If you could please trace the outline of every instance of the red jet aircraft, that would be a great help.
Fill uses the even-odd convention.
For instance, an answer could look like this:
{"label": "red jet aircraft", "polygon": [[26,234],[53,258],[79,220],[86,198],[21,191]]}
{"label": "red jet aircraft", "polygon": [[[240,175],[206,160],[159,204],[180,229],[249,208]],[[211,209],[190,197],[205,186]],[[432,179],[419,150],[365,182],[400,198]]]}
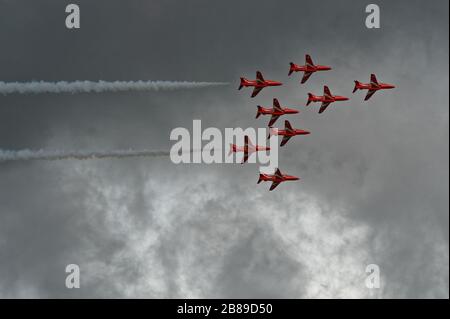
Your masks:
{"label": "red jet aircraft", "polygon": [[263,146],[257,145],[253,145],[249,137],[246,135],[244,138],[244,146],[240,147],[235,144],[230,144],[229,156],[232,153],[240,152],[244,152],[244,157],[242,163],[243,165],[254,152],[262,151],[266,151],[270,150],[270,147]]}
{"label": "red jet aircraft", "polygon": [[378,82],[377,78],[376,78],[375,74],[371,74],[370,81],[371,82],[366,84],[355,80],[355,86],[353,90],[354,94],[358,89],[363,90],[368,90],[367,94],[364,100],[367,101],[376,91],[386,89],[391,89],[395,88],[395,86],[391,84]]}
{"label": "red jet aircraft", "polygon": [[240,78],[240,85],[238,89],[239,90],[240,90],[244,87],[254,87],[254,89],[251,96],[252,98],[256,96],[263,88],[270,86],[281,86],[282,84],[281,82],[269,80],[265,80],[262,75],[260,71],[256,71],[256,80],[249,80],[243,77]]}
{"label": "red jet aircraft", "polygon": [[332,69],[331,67],[322,65],[314,65],[314,64],[310,56],[311,55],[306,54],[305,58],[306,62],[305,65],[298,65],[291,62],[290,65],[290,69],[288,74],[289,76],[294,72],[304,72],[303,78],[302,78],[301,82],[302,84],[306,82],[313,73],[319,71],[327,71]]}
{"label": "red jet aircraft", "polygon": [[328,86],[324,86],[324,95],[322,96],[316,96],[311,93],[308,93],[308,100],[306,105],[308,106],[311,102],[322,102],[321,109],[320,107],[319,113],[320,113],[324,112],[327,107],[328,107],[330,103],[338,101],[346,101],[350,99],[348,97],[342,96],[332,95],[330,90]]}
{"label": "red jet aircraft", "polygon": [[257,107],[257,111],[256,118],[257,118],[261,115],[271,115],[271,118],[268,124],[269,127],[273,126],[273,125],[280,116],[287,114],[295,114],[299,112],[299,111],[294,109],[288,108],[284,108],[280,106],[278,99],[274,98],[273,101],[273,107],[271,108],[265,108],[258,105]]}
{"label": "red jet aircraft", "polygon": [[278,129],[274,128],[270,128],[268,137],[269,139],[271,135],[282,135],[283,137],[282,142],[281,140],[280,146],[284,146],[288,141],[291,137],[298,135],[306,135],[310,134],[310,132],[305,130],[297,129],[292,128],[291,123],[287,120],[285,120],[285,129],[283,130]]}
{"label": "red jet aircraft", "polygon": [[263,181],[271,181],[272,183],[270,187],[270,191],[271,191],[277,187],[281,182],[298,180],[301,179],[295,176],[282,174],[280,170],[277,168],[274,174],[265,174],[259,173],[259,178],[257,184],[261,183]]}

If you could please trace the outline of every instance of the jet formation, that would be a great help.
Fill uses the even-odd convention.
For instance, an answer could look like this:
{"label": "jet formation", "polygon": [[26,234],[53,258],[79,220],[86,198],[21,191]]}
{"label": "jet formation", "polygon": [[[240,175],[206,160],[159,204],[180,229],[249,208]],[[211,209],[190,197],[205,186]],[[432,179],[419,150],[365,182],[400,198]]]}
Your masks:
{"label": "jet formation", "polygon": [[[273,98],[273,102],[272,107],[266,108],[260,105],[257,106],[257,110],[256,119],[263,115],[271,115],[270,119],[268,123],[269,133],[268,139],[273,135],[283,136],[280,146],[284,146],[293,136],[311,134],[306,130],[292,127],[291,123],[285,119],[284,129],[272,128],[279,117],[286,116],[299,113],[299,110],[293,108],[281,106],[278,98]],[[309,54],[305,54],[305,65],[300,65],[290,62],[288,76],[290,76],[295,72],[303,72],[303,76],[300,82],[302,84],[306,83],[313,73],[332,70],[332,67],[324,65],[316,65]],[[332,102],[349,101],[348,97],[340,95],[333,95],[329,87],[326,85],[323,86],[323,95],[319,96],[309,92],[306,106],[316,102],[320,102],[321,106],[318,112],[320,114],[324,112]],[[240,78],[239,90],[245,87],[254,87],[251,97],[253,98],[264,88],[272,86],[281,86],[283,83],[279,81],[269,80],[265,80],[261,72],[257,70],[256,75],[256,80],[249,80],[243,77]],[[396,87],[392,84],[379,82],[374,74],[370,75],[370,83],[362,83],[358,81],[354,81],[355,85],[352,94],[359,90],[368,90],[364,102],[370,99],[374,93],[380,90],[392,89]],[[297,177],[281,173],[280,169],[276,168],[274,174],[259,174],[258,185],[263,181],[268,181],[273,182],[269,190],[272,191],[281,183],[285,181],[295,181],[301,179]],[[244,152],[244,157],[242,164],[246,162],[251,154],[258,151],[270,151],[269,147],[253,145],[248,136],[245,136],[244,146],[230,145],[230,154],[234,152]]]}

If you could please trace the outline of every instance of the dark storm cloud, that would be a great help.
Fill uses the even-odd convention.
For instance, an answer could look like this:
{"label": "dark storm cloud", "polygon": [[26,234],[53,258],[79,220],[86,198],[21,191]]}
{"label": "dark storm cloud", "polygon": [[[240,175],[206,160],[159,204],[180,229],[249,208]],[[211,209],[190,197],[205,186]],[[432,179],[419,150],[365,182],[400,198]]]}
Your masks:
{"label": "dark storm cloud", "polygon": [[[311,135],[290,141],[280,152],[281,170],[303,177],[299,184],[281,185],[276,192],[268,193],[266,184],[255,188],[258,167],[251,165],[175,166],[163,160],[109,160],[100,162],[28,163],[7,163],[0,166],[0,295],[11,297],[323,297],[448,297],[448,2],[380,1],[382,29],[370,31],[364,27],[364,3],[357,1],[334,2],[330,1],[161,2],[149,1],[79,1],[82,19],[80,31],[65,30],[64,2],[0,1],[1,81],[146,80],[231,81],[231,86],[192,92],[129,93],[89,95],[0,96],[0,149],[42,148],[60,150],[90,149],[169,148],[169,131],[176,126],[191,127],[193,119],[202,119],[202,126],[233,127],[264,126],[265,122],[254,119],[257,104],[268,106],[273,97],[301,111],[292,121],[293,125],[313,131]],[[378,93],[367,103],[360,91],[347,103],[333,105],[319,117],[316,106],[304,107],[307,92],[321,93],[323,84],[328,84],[334,94],[351,95],[354,80],[366,81],[373,71],[380,80],[397,84],[396,91]],[[333,65],[333,72],[313,75],[304,87],[299,87],[300,74],[287,78],[288,62],[302,63],[307,52],[319,63]],[[238,76],[252,77],[258,68],[269,78],[283,81],[286,85],[278,89],[268,88],[251,101],[249,90],[236,91]],[[64,288],[64,266],[72,262],[81,265],[83,287],[77,291]],[[380,265],[383,289],[374,292],[364,288],[365,266],[371,262]]]}

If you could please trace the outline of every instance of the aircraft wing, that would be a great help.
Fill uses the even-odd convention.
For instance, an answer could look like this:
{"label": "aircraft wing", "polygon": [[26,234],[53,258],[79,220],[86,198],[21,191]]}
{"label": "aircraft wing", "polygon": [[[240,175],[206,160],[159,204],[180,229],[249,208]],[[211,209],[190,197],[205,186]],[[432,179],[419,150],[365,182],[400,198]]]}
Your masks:
{"label": "aircraft wing", "polygon": [[328,86],[324,86],[324,95],[330,98],[331,97],[332,97],[331,91],[330,90]]}
{"label": "aircraft wing", "polygon": [[371,74],[370,81],[372,85],[376,85],[377,86],[379,85],[378,81],[375,75],[376,74]]}
{"label": "aircraft wing", "polygon": [[271,191],[277,187],[280,183],[281,182],[273,182],[271,185],[271,186],[269,190]]}
{"label": "aircraft wing", "polygon": [[244,146],[247,147],[248,147],[249,143],[250,145],[252,144],[250,140],[248,135],[245,135],[244,138]]}
{"label": "aircraft wing", "polygon": [[305,55],[306,65],[310,66],[314,66],[314,64],[310,55],[308,54]]}
{"label": "aircraft wing", "polygon": [[314,72],[305,72],[301,81],[302,84],[306,82],[312,74]]}
{"label": "aircraft wing", "polygon": [[274,98],[273,101],[273,110],[278,111],[282,111],[282,109],[279,103],[278,99]]}
{"label": "aircraft wing", "polygon": [[250,154],[248,153],[250,152],[244,152],[244,156],[242,161],[241,164],[245,164],[243,163],[247,162],[248,159]]}
{"label": "aircraft wing", "polygon": [[285,135],[282,140],[280,146],[284,146],[292,136],[287,136]]}
{"label": "aircraft wing", "polygon": [[271,126],[273,126],[273,125],[280,116],[281,115],[272,115],[270,120],[268,124],[269,128]]}
{"label": "aircraft wing", "polygon": [[278,167],[275,171],[275,174],[273,174],[279,178],[282,178],[283,176],[279,168]]}
{"label": "aircraft wing", "polygon": [[370,99],[370,97],[377,91],[375,90],[369,90],[367,93],[367,94],[364,100],[366,101]]}
{"label": "aircraft wing", "polygon": [[285,120],[285,130],[290,131],[291,131],[292,133],[293,129],[289,121],[287,120]]}
{"label": "aircraft wing", "polygon": [[265,81],[261,72],[259,71],[257,71],[256,74],[256,78],[258,82],[263,82]]}
{"label": "aircraft wing", "polygon": [[319,108],[319,113],[323,113],[330,104],[330,102],[323,102],[320,109]]}
{"label": "aircraft wing", "polygon": [[253,91],[251,96],[252,98],[256,96],[262,89],[262,87],[255,87]]}

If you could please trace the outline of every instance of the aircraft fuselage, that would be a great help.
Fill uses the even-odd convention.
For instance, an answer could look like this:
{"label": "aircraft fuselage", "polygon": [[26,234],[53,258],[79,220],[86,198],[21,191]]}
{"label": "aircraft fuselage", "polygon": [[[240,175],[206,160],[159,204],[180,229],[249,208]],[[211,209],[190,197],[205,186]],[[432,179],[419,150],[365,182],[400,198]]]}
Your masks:
{"label": "aircraft fuselage", "polygon": [[242,86],[247,87],[253,87],[262,88],[270,86],[281,86],[282,84],[282,82],[269,80],[261,81],[254,80],[250,80],[244,79],[242,82]]}
{"label": "aircraft fuselage", "polygon": [[293,64],[292,67],[292,71],[295,72],[311,72],[311,73],[319,71],[327,71],[332,70],[332,68],[328,66],[320,65],[316,65],[312,66],[308,65],[299,65]]}
{"label": "aircraft fuselage", "polygon": [[305,135],[311,134],[310,133],[310,132],[306,130],[299,129],[287,130],[283,129],[279,129],[275,131],[276,135],[287,136]]}
{"label": "aircraft fuselage", "polygon": [[281,108],[281,110],[276,110],[272,108],[267,108],[261,107],[259,112],[262,114],[267,115],[280,115],[291,114],[295,114],[299,113],[299,111],[295,109],[287,108]]}
{"label": "aircraft fuselage", "polygon": [[293,181],[301,179],[297,177],[292,175],[284,175],[283,173],[282,177],[270,174],[260,174],[260,179],[263,181],[268,181],[280,183],[280,182],[289,181]]}
{"label": "aircraft fuselage", "polygon": [[394,85],[386,83],[380,83],[376,84],[368,83],[358,83],[357,88],[357,89],[364,90],[374,90],[374,91],[386,89],[394,89],[395,87]]}
{"label": "aircraft fuselage", "polygon": [[321,102],[330,103],[338,101],[346,101],[350,99],[344,96],[335,95],[331,96],[320,96],[312,95],[309,97],[309,101],[312,102]]}

